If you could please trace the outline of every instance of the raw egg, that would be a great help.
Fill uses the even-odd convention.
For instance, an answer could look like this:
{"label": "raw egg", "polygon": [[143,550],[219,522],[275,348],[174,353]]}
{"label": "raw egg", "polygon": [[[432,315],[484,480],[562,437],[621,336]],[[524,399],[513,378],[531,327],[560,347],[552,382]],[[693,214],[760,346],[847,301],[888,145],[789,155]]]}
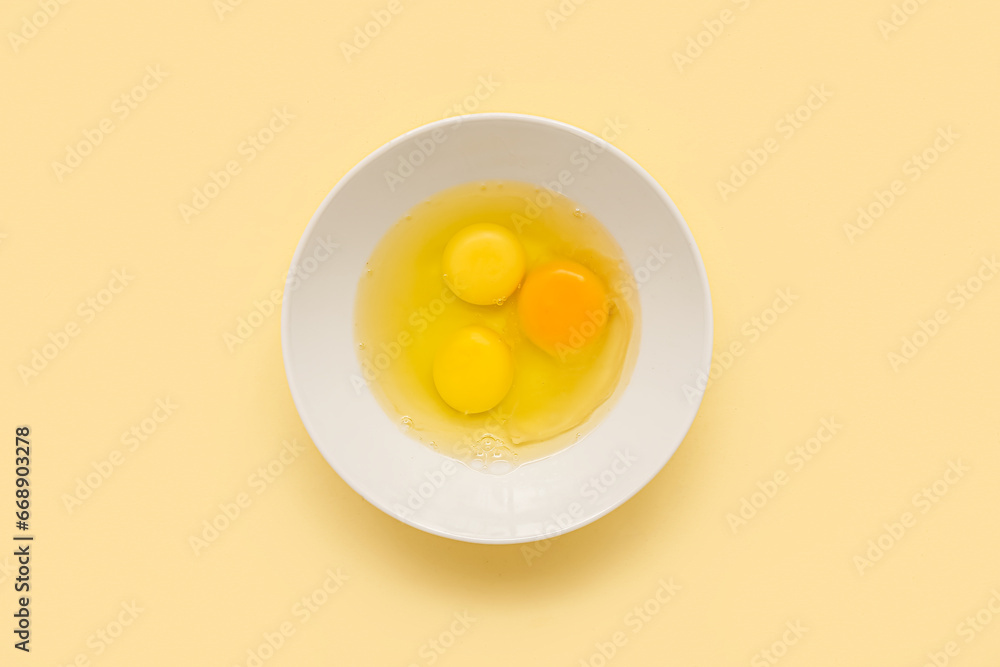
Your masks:
{"label": "raw egg", "polygon": [[513,180],[466,183],[439,193],[415,206],[384,235],[372,252],[358,287],[355,310],[355,332],[360,369],[354,381],[359,391],[370,391],[389,417],[413,438],[484,472],[501,472],[549,455],[584,437],[605,415],[627,383],[639,349],[639,316],[638,287],[621,249],[605,228],[584,208],[557,192]]}
{"label": "raw egg", "polygon": [[435,386],[442,399],[451,407],[464,414],[480,413],[491,409],[500,403],[509,390],[513,379],[513,363],[510,350],[495,332],[483,326],[469,326],[459,330],[441,346],[436,355],[433,364],[433,377]]}
{"label": "raw egg", "polygon": [[525,253],[514,233],[500,225],[489,223],[480,223],[464,227],[450,239],[444,250],[442,260],[444,281],[454,291],[457,296],[467,302],[478,305],[501,304],[519,285],[525,271]]}
{"label": "raw egg", "polygon": [[601,279],[581,264],[568,260],[555,260],[533,269],[527,278],[518,298],[518,313],[522,331],[529,340],[547,352],[562,357],[567,354],[581,349],[600,334],[607,319],[607,292]]}

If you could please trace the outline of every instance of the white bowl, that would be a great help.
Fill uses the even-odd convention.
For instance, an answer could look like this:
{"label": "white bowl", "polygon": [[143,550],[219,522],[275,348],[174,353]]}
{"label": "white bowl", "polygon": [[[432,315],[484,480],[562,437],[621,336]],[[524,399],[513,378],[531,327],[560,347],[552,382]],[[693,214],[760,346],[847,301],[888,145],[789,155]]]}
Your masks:
{"label": "white bowl", "polygon": [[[282,348],[290,390],[304,425],[321,453],[344,481],[377,508],[421,530],[452,539],[483,543],[520,543],[552,537],[586,525],[622,504],[652,479],[677,449],[695,417],[701,399],[683,388],[699,386],[709,372],[712,344],[712,313],[706,273],[698,249],[678,209],[654,179],[623,152],[590,133],[553,120],[516,114],[492,113],[448,118],[407,132],[367,156],[332,189],[307,226],[293,258],[282,309]],[[638,361],[626,388],[611,411],[589,435],[554,455],[499,476],[474,470],[410,438],[385,414],[362,380],[353,337],[354,298],[367,259],[384,233],[415,204],[448,187],[475,180],[506,179],[542,184],[557,182],[563,175],[563,193],[585,207],[613,234],[635,271],[640,288],[641,331]]]}

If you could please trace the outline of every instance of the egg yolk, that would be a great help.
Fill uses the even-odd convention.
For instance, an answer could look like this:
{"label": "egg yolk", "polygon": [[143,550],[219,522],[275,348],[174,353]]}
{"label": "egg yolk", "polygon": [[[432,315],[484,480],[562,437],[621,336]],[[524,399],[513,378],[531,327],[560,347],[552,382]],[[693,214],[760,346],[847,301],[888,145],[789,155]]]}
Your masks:
{"label": "egg yolk", "polygon": [[600,278],[581,264],[567,260],[556,260],[537,267],[527,275],[518,297],[518,315],[523,333],[530,341],[550,354],[564,358],[567,353],[579,350],[598,337],[607,321],[607,291]]}
{"label": "egg yolk", "polygon": [[495,332],[483,326],[469,326],[461,329],[445,342],[438,351],[433,363],[433,378],[436,389],[444,401],[455,410],[467,414],[473,414],[487,411],[499,404],[507,394],[512,384],[514,371],[511,351]]}
{"label": "egg yolk", "polygon": [[458,297],[467,302],[477,305],[501,304],[518,286],[523,278],[525,267],[525,253],[515,234],[504,227],[490,223],[479,223],[465,227],[454,235],[446,245],[443,256],[443,270],[445,282]]}

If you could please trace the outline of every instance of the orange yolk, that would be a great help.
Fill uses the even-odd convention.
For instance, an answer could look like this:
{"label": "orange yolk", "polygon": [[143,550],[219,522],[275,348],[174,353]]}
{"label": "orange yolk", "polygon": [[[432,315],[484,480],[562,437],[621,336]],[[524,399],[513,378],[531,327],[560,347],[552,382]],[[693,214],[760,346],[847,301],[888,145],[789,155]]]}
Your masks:
{"label": "orange yolk", "polygon": [[525,279],[518,298],[518,314],[523,332],[530,341],[547,352],[562,359],[569,353],[579,350],[598,337],[607,321],[608,311],[607,291],[600,278],[581,264],[568,260],[556,260],[540,266],[529,272]]}

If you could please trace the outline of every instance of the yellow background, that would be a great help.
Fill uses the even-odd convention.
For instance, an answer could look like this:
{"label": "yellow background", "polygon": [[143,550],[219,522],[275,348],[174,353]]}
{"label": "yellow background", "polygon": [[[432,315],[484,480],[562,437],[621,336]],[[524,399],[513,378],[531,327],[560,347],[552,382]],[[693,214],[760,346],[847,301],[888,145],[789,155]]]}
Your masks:
{"label": "yellow background", "polygon": [[[947,664],[974,667],[1000,661],[1000,616],[969,638],[958,628],[1000,589],[1000,347],[1000,280],[991,280],[959,311],[948,294],[998,251],[1000,5],[989,0],[929,1],[886,39],[878,25],[893,15],[892,0],[825,3],[779,0],[670,2],[589,0],[551,27],[558,0],[400,0],[402,9],[349,63],[341,49],[385,2],[322,3],[245,1],[221,15],[211,0],[181,3],[70,1],[23,43],[10,39],[40,7],[35,0],[12,0],[0,11],[2,76],[0,265],[3,287],[1,422],[12,451],[16,424],[32,428],[33,638],[30,656],[12,649],[13,573],[0,569],[0,664],[123,665],[246,665],[263,636],[290,621],[296,632],[263,665],[502,665],[751,665],[797,621],[807,629],[778,665],[921,665],[952,640],[960,650]],[[243,344],[227,346],[225,336],[282,282],[303,227],[331,187],[365,155],[398,134],[440,117],[456,106],[469,111],[512,111],[548,116],[597,132],[615,117],[627,126],[616,143],[664,185],[686,218],[703,254],[712,286],[718,353],[740,340],[746,350],[714,379],[690,434],[665,469],[632,501],[597,523],[541,546],[480,546],[425,535],[372,508],[337,477],[307,439],[282,372],[278,313],[266,317]],[[725,202],[717,183],[771,136],[780,149]],[[950,318],[910,362],[894,370],[887,356],[940,308]],[[853,244],[843,228],[897,178],[907,189]],[[106,117],[115,129],[61,182],[52,165]],[[203,212],[185,222],[179,208],[233,159],[241,170]],[[735,535],[727,517],[779,470],[789,481]],[[197,556],[189,539],[242,492],[252,503]],[[844,428],[797,473],[784,458],[832,416]],[[880,560],[860,573],[855,559],[907,510],[917,518]],[[265,125],[276,107],[296,116],[252,162],[238,148]],[[0,458],[0,542],[13,533],[13,451]],[[949,126],[959,137],[916,182],[903,167]],[[350,577],[305,623],[291,610],[322,584],[328,568]],[[249,478],[293,439],[306,448],[260,494]],[[776,125],[810,97],[810,86],[824,86],[833,95],[787,140]],[[25,382],[18,369],[71,322],[81,328],[44,368]],[[943,475],[951,460],[970,468],[925,515],[912,498]],[[124,461],[71,512],[64,498],[117,449]],[[120,439],[168,398],[179,407],[133,452]],[[682,589],[636,632],[625,617],[671,579]],[[725,9],[731,21],[681,72],[673,58]],[[116,100],[142,82],[150,65],[167,75],[125,119],[112,110]],[[754,342],[747,333],[782,288],[799,300]],[[134,279],[88,322],[86,306],[123,266]],[[477,620],[442,655],[427,648],[464,611]],[[133,600],[143,611],[109,646],[94,639]],[[609,661],[594,651],[621,630],[628,640]],[[476,99],[481,76],[499,85]]]}

